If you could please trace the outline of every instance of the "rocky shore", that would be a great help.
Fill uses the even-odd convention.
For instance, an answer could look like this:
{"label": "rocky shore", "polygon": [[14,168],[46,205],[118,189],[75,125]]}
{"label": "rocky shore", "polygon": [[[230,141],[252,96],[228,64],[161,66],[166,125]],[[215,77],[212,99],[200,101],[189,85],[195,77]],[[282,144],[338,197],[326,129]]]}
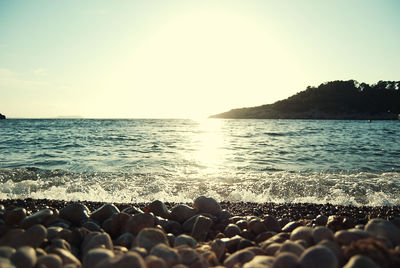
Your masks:
{"label": "rocky shore", "polygon": [[123,204],[106,204],[98,202],[72,202],[53,200],[38,200],[32,199],[0,201],[0,267],[150,267],[173,267],[177,268],[192,267],[276,267],[400,267],[400,207],[361,207],[309,204],[291,204],[218,202],[212,198],[202,196],[197,198],[190,204],[165,203],[157,200],[149,203]]}

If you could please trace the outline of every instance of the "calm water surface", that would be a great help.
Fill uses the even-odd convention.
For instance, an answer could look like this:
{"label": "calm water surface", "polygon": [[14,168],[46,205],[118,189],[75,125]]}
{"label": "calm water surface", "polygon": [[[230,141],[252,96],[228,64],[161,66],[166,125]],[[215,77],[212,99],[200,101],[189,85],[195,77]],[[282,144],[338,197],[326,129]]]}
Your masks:
{"label": "calm water surface", "polygon": [[189,202],[197,195],[209,195],[219,200],[269,202],[303,202],[366,205],[400,205],[400,121],[338,121],[302,120],[231,120],[209,119],[201,121],[187,120],[136,120],[54,119],[43,120],[25,119],[0,120],[0,198],[18,198],[23,197],[128,202],[147,201],[157,199],[168,201]]}

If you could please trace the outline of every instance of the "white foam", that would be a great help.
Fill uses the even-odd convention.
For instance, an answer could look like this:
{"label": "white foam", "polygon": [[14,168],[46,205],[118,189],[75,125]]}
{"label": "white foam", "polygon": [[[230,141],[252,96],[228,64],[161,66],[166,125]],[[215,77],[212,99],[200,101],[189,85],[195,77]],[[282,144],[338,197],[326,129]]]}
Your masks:
{"label": "white foam", "polygon": [[148,202],[156,199],[171,202],[190,202],[196,197],[202,195],[212,196],[220,201],[238,201],[262,203],[266,202],[287,203],[328,203],[342,205],[367,205],[371,206],[394,205],[400,205],[400,173],[396,172],[376,173],[369,173],[361,172],[348,174],[344,173],[308,173],[268,172],[253,174],[218,174],[218,176],[192,174],[186,177],[182,176],[163,176],[159,174],[123,174],[111,173],[89,174],[59,173],[55,172],[44,176],[31,176],[25,180],[24,176],[12,177],[2,175],[0,182],[0,199],[15,198],[37,198],[115,202]]}

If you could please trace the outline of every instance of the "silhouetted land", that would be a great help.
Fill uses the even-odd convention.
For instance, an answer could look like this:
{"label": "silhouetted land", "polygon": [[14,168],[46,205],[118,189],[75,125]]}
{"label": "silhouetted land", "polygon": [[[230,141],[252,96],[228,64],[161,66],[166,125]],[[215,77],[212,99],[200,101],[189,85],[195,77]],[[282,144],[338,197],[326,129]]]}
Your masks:
{"label": "silhouetted land", "polygon": [[0,121],[2,119],[6,119],[6,116],[0,113]]}
{"label": "silhouetted land", "polygon": [[233,109],[227,112],[210,116],[212,118],[275,119],[359,119],[390,120],[399,119],[400,109],[400,81],[379,81],[378,83],[371,85],[364,83],[360,83],[354,80],[347,81],[333,81],[324,83],[316,87],[310,87],[284,100],[278,101],[274,103],[255,107]]}

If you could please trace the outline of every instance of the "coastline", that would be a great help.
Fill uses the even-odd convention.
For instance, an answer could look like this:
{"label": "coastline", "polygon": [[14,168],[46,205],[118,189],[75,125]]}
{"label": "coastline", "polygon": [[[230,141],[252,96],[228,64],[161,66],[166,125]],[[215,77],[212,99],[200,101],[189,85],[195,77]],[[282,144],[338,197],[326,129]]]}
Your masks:
{"label": "coastline", "polygon": [[[291,221],[312,219],[320,215],[325,215],[327,216],[334,215],[352,218],[354,222],[365,224],[369,219],[376,218],[381,218],[391,220],[400,216],[400,206],[354,206],[326,204],[302,203],[269,203],[237,202],[223,201],[219,203],[222,209],[229,211],[232,215],[239,216],[259,216],[268,214],[276,218],[285,218]],[[32,214],[44,208],[61,209],[66,206],[75,203],[80,203],[88,207],[91,212],[110,202],[100,202],[80,200],[76,201],[45,199],[37,199],[27,198],[25,199],[6,199],[0,200],[0,205],[7,207],[13,206],[25,208],[28,214]],[[132,206],[143,210],[152,202],[129,203],[113,203],[120,211]],[[183,204],[191,207],[192,203],[163,202],[168,210],[179,204]]]}

